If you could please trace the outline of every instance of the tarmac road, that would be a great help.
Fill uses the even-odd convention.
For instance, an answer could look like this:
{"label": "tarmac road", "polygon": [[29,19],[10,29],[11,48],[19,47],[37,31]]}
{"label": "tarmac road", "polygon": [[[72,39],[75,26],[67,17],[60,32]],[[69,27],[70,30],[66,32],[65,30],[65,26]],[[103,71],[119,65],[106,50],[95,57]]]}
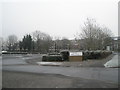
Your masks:
{"label": "tarmac road", "polygon": [[26,72],[35,73],[42,73],[55,74],[59,74],[72,77],[78,77],[86,79],[91,79],[103,81],[108,82],[114,83],[118,83],[118,69],[116,68],[94,68],[86,67],[88,68],[82,67],[84,68],[80,67],[82,68],[78,67],[60,67],[50,66],[46,66],[30,65],[16,65],[14,66],[3,66],[3,70],[12,71]]}
{"label": "tarmac road", "polygon": [[[24,65],[29,64],[25,61],[28,59],[34,59],[32,60],[39,58],[43,57],[42,56],[41,54],[30,54],[26,55],[25,53],[25,55],[21,55],[17,54],[16,55],[12,54],[5,54],[3,55],[2,56],[2,65]],[[40,58],[40,60],[41,60],[41,59]]]}
{"label": "tarmac road", "polygon": [[[27,85],[29,85],[30,83],[31,87],[57,87],[56,86],[55,81],[56,83],[59,81],[61,82],[58,82],[62,86],[60,86],[57,84],[58,87],[84,87],[82,88],[89,87],[102,87],[100,88],[104,87],[108,88],[113,87],[118,87],[118,68],[114,68],[94,67],[64,67],[48,66],[32,65],[24,62],[26,61],[22,59],[24,57],[18,56],[17,58],[14,56],[10,57],[8,56],[4,56],[3,61],[3,86],[6,87],[30,87],[30,86],[27,86],[21,83],[26,82],[25,80],[27,79]],[[53,83],[50,84],[55,84],[55,85],[54,85],[49,86],[49,81],[52,77]],[[33,58],[32,56],[32,59],[36,58],[35,57],[39,58],[41,56],[36,56]],[[41,83],[39,82],[44,82],[39,85],[36,83]],[[62,78],[59,78],[59,75],[62,75]],[[64,81],[64,80],[68,80],[68,83]],[[11,60],[16,60],[15,63]],[[7,62],[11,62],[10,64]],[[87,84],[88,86],[84,85]],[[27,57],[26,57],[27,59],[29,58]],[[21,59],[22,61],[22,62],[20,61]],[[32,76],[33,74],[33,78]],[[36,78],[37,77],[39,78]],[[70,78],[67,78],[68,77]],[[65,79],[62,79],[63,78]],[[41,80],[43,81],[40,81]]]}
{"label": "tarmac road", "polygon": [[57,74],[53,74],[35,73],[18,72],[15,72],[3,71],[3,88],[116,88],[118,87],[117,84],[115,84],[107,82],[97,81],[99,80],[86,79],[74,77],[70,77]]}

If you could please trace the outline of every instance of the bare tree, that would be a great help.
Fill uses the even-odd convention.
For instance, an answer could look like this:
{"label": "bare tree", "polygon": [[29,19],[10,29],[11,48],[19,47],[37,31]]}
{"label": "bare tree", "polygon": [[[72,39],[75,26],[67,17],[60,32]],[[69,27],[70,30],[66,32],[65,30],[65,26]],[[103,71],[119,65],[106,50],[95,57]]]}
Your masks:
{"label": "bare tree", "polygon": [[33,39],[35,42],[35,50],[37,51],[41,51],[41,44],[40,46],[41,42],[41,34],[43,34],[39,31],[37,31],[33,32],[32,36],[33,34]]}
{"label": "bare tree", "polygon": [[53,38],[55,39],[53,43],[53,44],[55,51],[56,53],[56,51],[59,52],[62,48],[61,37],[57,37]]}
{"label": "bare tree", "polygon": [[4,40],[5,39],[1,37],[1,49],[4,50],[2,51],[7,50],[7,42],[8,41]]}
{"label": "bare tree", "polygon": [[9,51],[14,50],[15,50],[17,46],[16,47],[17,40],[17,36],[15,35],[12,35],[8,36],[7,42],[7,46]]}
{"label": "bare tree", "polygon": [[68,39],[65,37],[63,37],[61,41],[62,47],[61,45],[62,49],[70,49],[70,44],[71,44],[69,39]]}
{"label": "bare tree", "polygon": [[35,47],[36,51],[43,52],[49,52],[49,48],[50,48],[52,41],[52,37],[50,35],[40,31],[37,31],[33,32],[32,36],[33,34],[33,39],[35,42]]}
{"label": "bare tree", "polygon": [[106,27],[102,27],[96,23],[97,22],[93,19],[86,19],[88,20],[84,23],[84,27],[82,28],[82,32],[83,33],[79,34],[79,40],[80,38],[83,42],[84,46],[85,49],[90,50],[99,50],[97,49],[101,50],[99,49],[105,49],[105,48],[108,44],[109,46],[111,42],[111,38],[112,34],[111,31],[107,28]]}

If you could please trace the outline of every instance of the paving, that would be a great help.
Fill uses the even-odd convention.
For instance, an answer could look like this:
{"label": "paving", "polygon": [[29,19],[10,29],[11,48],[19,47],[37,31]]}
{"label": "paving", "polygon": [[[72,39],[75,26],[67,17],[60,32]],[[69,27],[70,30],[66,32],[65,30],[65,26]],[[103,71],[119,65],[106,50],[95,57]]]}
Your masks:
{"label": "paving", "polygon": [[120,67],[120,60],[118,59],[119,55],[115,55],[111,60],[104,64],[105,67]]}

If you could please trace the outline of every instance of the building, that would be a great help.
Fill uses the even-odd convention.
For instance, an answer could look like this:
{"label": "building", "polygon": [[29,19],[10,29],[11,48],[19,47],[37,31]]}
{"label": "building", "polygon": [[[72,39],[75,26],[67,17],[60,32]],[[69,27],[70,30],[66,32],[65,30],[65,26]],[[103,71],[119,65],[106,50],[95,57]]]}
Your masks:
{"label": "building", "polygon": [[113,51],[120,51],[120,36],[118,37],[112,37],[112,41],[111,48]]}

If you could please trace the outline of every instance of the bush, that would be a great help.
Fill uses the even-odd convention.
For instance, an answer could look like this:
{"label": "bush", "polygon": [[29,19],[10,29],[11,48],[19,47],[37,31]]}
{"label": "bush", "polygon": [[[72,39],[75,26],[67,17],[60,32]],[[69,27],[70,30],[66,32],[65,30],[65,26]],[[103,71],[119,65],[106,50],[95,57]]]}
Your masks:
{"label": "bush", "polygon": [[62,56],[58,55],[47,55],[49,56],[44,56],[42,57],[42,61],[63,61],[62,58]]}
{"label": "bush", "polygon": [[69,51],[63,51],[59,54],[61,54],[64,61],[69,61]]}
{"label": "bush", "polygon": [[92,59],[101,59],[105,58],[111,54],[113,53],[109,51],[85,51],[87,52],[83,52],[83,60]]}

